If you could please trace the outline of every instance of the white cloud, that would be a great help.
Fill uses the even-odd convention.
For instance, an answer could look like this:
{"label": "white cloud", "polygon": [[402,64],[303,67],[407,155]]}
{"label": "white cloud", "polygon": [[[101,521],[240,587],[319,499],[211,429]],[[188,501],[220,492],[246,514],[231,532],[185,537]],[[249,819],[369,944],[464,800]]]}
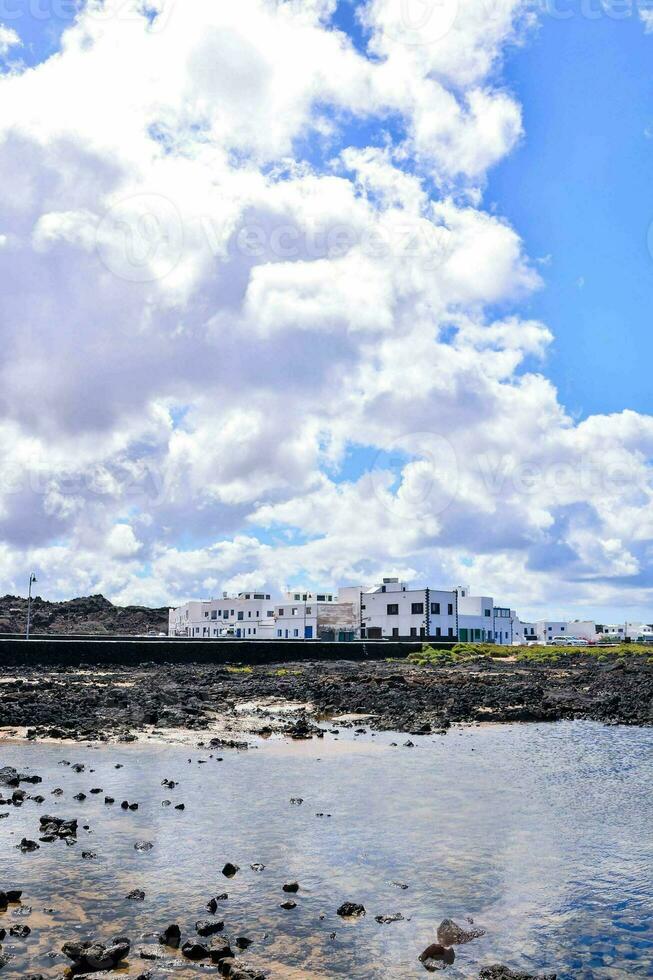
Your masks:
{"label": "white cloud", "polygon": [[280,587],[295,577],[322,583],[373,579],[388,571],[445,585],[468,579],[505,601],[542,605],[550,595],[612,603],[629,595],[646,602],[653,506],[648,460],[653,452],[653,420],[631,412],[573,422],[544,374],[552,329],[518,313],[518,304],[542,283],[514,228],[482,207],[486,170],[508,153],[521,135],[521,108],[500,83],[501,53],[530,27],[517,0],[484,5],[464,0],[442,9],[452,22],[423,25],[438,36],[419,40],[420,24],[397,22],[404,4],[374,0],[363,11],[370,38],[369,58],[330,25],[332,0],[173,3],[150,25],[136,0],[86,8],[63,37],[61,53],[34,69],[0,79],[0,177],[13,191],[0,203],[3,360],[0,369],[0,571],[9,588],[21,589],[26,567],[38,566],[44,595],[103,591],[119,601],[165,602],[252,583]]}
{"label": "white cloud", "polygon": [[22,42],[16,31],[1,24],[0,25],[0,57],[5,57],[12,47],[20,46]]}

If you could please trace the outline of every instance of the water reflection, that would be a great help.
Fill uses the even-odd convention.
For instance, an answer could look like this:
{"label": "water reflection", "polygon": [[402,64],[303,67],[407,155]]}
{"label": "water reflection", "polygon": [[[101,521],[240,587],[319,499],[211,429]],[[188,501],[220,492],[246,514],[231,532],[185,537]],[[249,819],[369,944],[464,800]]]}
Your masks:
{"label": "water reflection", "polygon": [[[66,963],[60,948],[67,940],[131,937],[128,974],[136,976],[151,964],[134,954],[140,944],[155,944],[165,926],[178,922],[185,938],[195,932],[195,922],[212,917],[206,903],[218,896],[215,917],[224,921],[224,937],[252,940],[243,957],[277,978],[415,978],[445,967],[448,978],[476,978],[481,967],[498,961],[529,972],[557,972],[560,980],[649,976],[653,974],[653,912],[649,893],[653,870],[651,782],[653,731],[566,722],[558,725],[491,726],[438,736],[411,736],[415,748],[403,748],[404,736],[337,736],[309,742],[280,742],[272,739],[249,753],[221,750],[222,762],[205,750],[155,745],[84,747],[4,743],[0,763],[42,775],[43,784],[24,787],[46,799],[0,810],[10,815],[0,821],[1,889],[22,888],[27,915],[13,905],[0,914],[0,929],[27,923],[32,931],[25,940],[7,935],[2,948],[15,956],[2,975],[61,977]],[[76,845],[57,838],[29,854],[16,849],[22,838],[38,840],[40,816],[78,821]],[[433,948],[443,919],[484,934],[441,955]],[[216,970],[182,962],[179,953],[164,951],[176,977],[193,977]],[[367,915],[343,920],[336,911],[346,901],[364,905]],[[283,909],[287,882],[298,882],[293,909]],[[139,803],[136,811],[105,804],[105,797]],[[239,868],[230,879],[222,874],[227,863]],[[134,844],[152,841],[152,850],[138,851]],[[136,890],[145,892],[142,901],[128,897]],[[84,861],[82,850],[97,855]]]}

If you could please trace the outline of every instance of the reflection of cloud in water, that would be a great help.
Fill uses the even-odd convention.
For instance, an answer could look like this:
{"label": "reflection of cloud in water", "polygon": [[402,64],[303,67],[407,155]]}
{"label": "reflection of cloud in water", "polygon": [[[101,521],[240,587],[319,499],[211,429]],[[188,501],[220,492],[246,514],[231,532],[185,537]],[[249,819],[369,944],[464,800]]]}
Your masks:
{"label": "reflection of cloud in water", "polygon": [[[223,751],[222,763],[203,750],[157,745],[86,747],[12,743],[3,746],[3,763],[42,774],[43,806],[27,803],[0,822],[0,846],[11,877],[5,887],[22,887],[33,935],[12,945],[21,976],[38,971],[48,978],[61,977],[63,957],[50,961],[45,954],[73,937],[107,939],[122,932],[134,941],[175,921],[187,935],[198,919],[209,917],[204,905],[211,896],[227,890],[229,898],[220,912],[228,938],[243,934],[254,941],[244,958],[267,969],[272,978],[412,978],[426,975],[417,957],[435,938],[439,920],[449,917],[464,925],[469,915],[488,935],[457,949],[455,963],[447,966],[447,977],[468,979],[486,964],[500,961],[535,972],[556,971],[562,977],[588,975],[605,980],[649,975],[653,926],[644,886],[653,872],[653,846],[642,828],[651,825],[650,779],[653,732],[582,724],[500,726],[449,732],[448,737],[413,737],[416,748],[403,748],[404,736],[342,736],[297,744],[273,740],[250,752]],[[13,849],[22,836],[36,838],[40,813],[79,818],[78,845],[43,844],[37,853],[24,855]],[[363,902],[366,918],[344,923],[335,913],[342,901]],[[300,881],[296,910],[282,910],[283,882]],[[78,804],[72,796],[96,785],[105,791]],[[241,866],[230,882],[219,873],[227,860]],[[153,851],[141,855],[132,848],[137,839],[154,841]],[[87,764],[83,773],[56,764],[63,758]],[[381,925],[373,917],[401,912],[405,919]],[[145,890],[145,902],[127,901],[126,896],[134,887]],[[120,800],[139,801],[139,811],[121,811]],[[187,805],[184,812],[160,805],[165,798]],[[196,966],[183,966],[174,976],[198,976]],[[82,849],[97,851],[97,860],[82,861]],[[129,973],[142,972],[144,962],[133,959]],[[113,808],[103,805],[104,793],[116,798]],[[173,789],[160,785],[165,777],[179,782]],[[267,866],[260,874],[249,869],[254,861]],[[50,796],[55,785],[64,788],[64,797]],[[300,796],[305,803],[291,807],[290,798]]]}

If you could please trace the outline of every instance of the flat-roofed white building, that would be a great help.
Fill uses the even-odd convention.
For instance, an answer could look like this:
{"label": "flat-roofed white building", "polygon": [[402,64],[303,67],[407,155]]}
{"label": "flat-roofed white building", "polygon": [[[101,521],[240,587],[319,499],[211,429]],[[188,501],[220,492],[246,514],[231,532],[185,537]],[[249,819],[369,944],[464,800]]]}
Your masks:
{"label": "flat-roofed white building", "polygon": [[263,638],[273,635],[272,630],[274,623],[274,603],[269,593],[252,591],[230,595],[223,593],[222,599],[196,600],[190,601],[177,608],[171,609],[169,613],[169,635],[199,639],[242,638]]}
{"label": "flat-roofed white building", "polygon": [[[327,641],[349,641],[359,638],[360,634],[357,605],[350,601],[337,601],[334,592],[316,593],[310,598],[311,594],[290,591],[285,601],[275,606],[273,636],[277,639],[319,639]],[[324,602],[316,597],[324,597]],[[299,601],[297,595],[303,596]],[[307,594],[307,600],[302,598]]]}
{"label": "flat-roofed white building", "polygon": [[471,596],[466,586],[447,590],[427,588],[411,588],[397,578],[384,578],[381,584],[364,587],[343,587],[338,590],[338,599],[359,603],[361,638],[460,640],[471,642],[496,642],[502,644],[512,644],[512,613],[508,607],[498,607],[490,597]]}

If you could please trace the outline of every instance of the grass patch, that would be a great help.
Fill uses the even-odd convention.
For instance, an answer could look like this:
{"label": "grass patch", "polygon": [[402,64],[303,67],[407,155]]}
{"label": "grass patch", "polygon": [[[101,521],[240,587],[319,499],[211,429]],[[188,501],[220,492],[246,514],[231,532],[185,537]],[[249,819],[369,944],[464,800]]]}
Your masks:
{"label": "grass patch", "polygon": [[251,674],[253,671],[253,667],[246,665],[241,665],[237,666],[231,665],[226,668],[229,673],[238,674]]}
{"label": "grass patch", "polygon": [[411,654],[406,658],[409,663],[425,666],[445,666],[452,665],[481,657],[493,659],[514,658],[521,662],[556,663],[562,658],[580,655],[594,657],[599,660],[604,660],[609,657],[646,656],[653,662],[653,649],[650,645],[622,644],[618,646],[543,646],[506,646],[487,643],[458,643],[448,648],[437,649],[425,643],[421,651]]}

